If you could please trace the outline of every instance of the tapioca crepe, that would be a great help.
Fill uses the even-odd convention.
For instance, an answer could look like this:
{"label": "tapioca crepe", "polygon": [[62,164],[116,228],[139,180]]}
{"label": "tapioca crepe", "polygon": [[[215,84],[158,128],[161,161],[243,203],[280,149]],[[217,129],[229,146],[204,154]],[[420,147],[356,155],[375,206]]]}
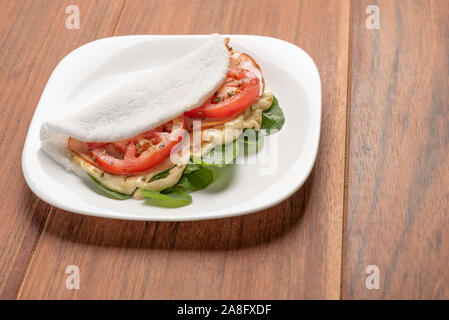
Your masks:
{"label": "tapioca crepe", "polygon": [[69,136],[82,141],[111,142],[130,138],[140,133],[158,126],[180,115],[184,112],[198,107],[220,87],[226,77],[229,67],[229,53],[224,43],[224,39],[218,33],[210,36],[204,44],[189,54],[171,64],[150,70],[120,87],[74,114],[66,118],[48,121],[42,125],[40,136],[42,149],[65,167],[76,172],[80,172],[80,167],[71,160],[70,152],[67,148],[67,140]]}
{"label": "tapioca crepe", "polygon": [[216,175],[211,168],[219,169],[233,162],[238,155],[239,144],[243,143],[257,147],[270,130],[279,131],[284,123],[283,113],[271,91],[265,84],[261,68],[252,57],[229,46],[230,39],[215,34],[210,36],[204,44],[186,56],[170,64],[148,71],[116,89],[67,118],[48,121],[43,124],[41,130],[41,148],[67,169],[85,177],[89,176],[104,196],[118,200],[133,198],[137,200],[147,199],[151,204],[172,207],[188,205],[193,201],[189,193],[201,190],[213,183]]}

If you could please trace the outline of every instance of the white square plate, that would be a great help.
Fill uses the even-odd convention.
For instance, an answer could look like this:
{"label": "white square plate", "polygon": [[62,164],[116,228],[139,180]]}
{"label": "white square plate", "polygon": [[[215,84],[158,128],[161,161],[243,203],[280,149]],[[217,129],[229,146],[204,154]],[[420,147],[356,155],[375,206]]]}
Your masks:
{"label": "white square plate", "polygon": [[265,149],[276,155],[267,163],[252,163],[257,155],[250,155],[244,164],[236,164],[225,168],[220,178],[205,190],[192,193],[193,203],[188,206],[174,209],[149,206],[145,202],[132,199],[121,201],[110,199],[98,193],[89,178],[84,179],[66,171],[40,149],[39,131],[42,123],[47,120],[72,114],[145,69],[158,67],[181,57],[200,46],[207,36],[197,35],[163,36],[143,35],[105,38],[88,43],[71,52],[57,65],[44,90],[32,119],[23,151],[22,162],[23,173],[30,188],[40,198],[53,206],[72,212],[95,216],[136,220],[181,221],[229,217],[258,211],[277,204],[291,195],[304,183],[312,168],[316,157],[319,141],[321,118],[321,83],[317,68],[310,56],[297,46],[279,39],[260,36],[230,35],[232,46],[253,56],[261,66],[266,83],[272,90],[285,114],[285,125],[281,131],[266,138]]}

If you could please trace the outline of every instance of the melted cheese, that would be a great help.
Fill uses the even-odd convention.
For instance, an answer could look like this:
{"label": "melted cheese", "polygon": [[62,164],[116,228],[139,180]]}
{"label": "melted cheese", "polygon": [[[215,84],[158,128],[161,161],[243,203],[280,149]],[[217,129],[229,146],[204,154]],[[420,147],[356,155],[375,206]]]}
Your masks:
{"label": "melted cheese", "polygon": [[[75,154],[73,154],[74,160],[88,173],[109,189],[126,194],[133,194],[134,198],[138,199],[142,199],[143,197],[140,192],[134,192],[139,188],[143,188],[155,191],[160,191],[172,186],[178,182],[186,166],[186,165],[182,163],[175,166],[168,162],[162,164],[143,174],[132,176],[121,176],[111,175],[96,167]],[[155,175],[170,168],[172,167],[165,178],[153,179]],[[167,165],[171,165],[169,167],[164,169]]]}
{"label": "melted cheese", "polygon": [[[163,163],[140,175],[128,176],[117,176],[108,174],[83,159],[75,154],[73,155],[74,160],[88,173],[109,189],[126,194],[133,194],[134,199],[144,199],[139,189],[141,188],[157,191],[161,191],[174,185],[179,181],[186,166],[186,161],[180,161],[178,165],[173,165],[168,159]],[[260,130],[262,119],[262,113],[270,108],[273,100],[273,96],[271,90],[265,86],[264,92],[261,98],[239,116],[223,125],[203,130],[201,136],[201,146],[192,146],[192,154],[197,157],[202,156],[209,152],[218,145],[225,144],[233,141],[239,137],[245,128],[251,128],[257,131]],[[158,179],[153,179],[155,175],[170,168],[168,175],[164,178]]]}
{"label": "melted cheese", "polygon": [[260,130],[262,119],[262,113],[271,107],[273,100],[273,95],[270,89],[265,86],[264,92],[261,98],[253,104],[239,116],[223,125],[203,130],[201,140],[201,148],[194,146],[193,153],[196,157],[202,156],[209,152],[218,145],[229,143],[237,139],[242,133],[244,129],[249,128],[253,129],[257,131]]}

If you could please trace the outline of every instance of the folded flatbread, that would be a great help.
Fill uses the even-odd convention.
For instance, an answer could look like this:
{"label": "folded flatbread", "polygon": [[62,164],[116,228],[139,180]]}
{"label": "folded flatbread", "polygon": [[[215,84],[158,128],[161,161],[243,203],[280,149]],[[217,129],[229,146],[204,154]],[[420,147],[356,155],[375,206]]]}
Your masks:
{"label": "folded flatbread", "polygon": [[67,140],[70,136],[82,141],[109,142],[127,139],[167,122],[187,111],[198,107],[219,88],[225,79],[229,66],[229,53],[221,36],[214,34],[200,47],[186,56],[166,66],[151,70],[120,87],[86,107],[81,111],[66,118],[43,123],[40,136],[42,149],[65,167],[78,173],[81,169],[71,159],[70,152],[67,147]]}

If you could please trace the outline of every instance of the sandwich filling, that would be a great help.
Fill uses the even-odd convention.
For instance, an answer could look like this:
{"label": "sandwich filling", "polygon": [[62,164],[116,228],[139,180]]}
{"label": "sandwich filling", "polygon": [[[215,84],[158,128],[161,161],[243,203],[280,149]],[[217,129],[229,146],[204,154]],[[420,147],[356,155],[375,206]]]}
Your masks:
{"label": "sandwich filling", "polygon": [[[81,166],[81,168],[109,189],[125,194],[133,195],[134,199],[142,199],[143,197],[139,190],[141,188],[156,191],[161,191],[174,185],[179,181],[186,166],[185,161],[188,157],[185,158],[177,164],[172,163],[169,157],[163,162],[143,173],[132,175],[116,175],[108,173],[91,162],[86,160],[76,152],[72,151],[73,160]],[[243,130],[248,128],[259,131],[262,121],[262,112],[269,109],[273,100],[273,96],[270,89],[266,87],[261,97],[242,113],[230,120],[222,124],[212,127],[205,128],[201,132],[201,146],[195,146],[192,141],[193,148],[189,155],[200,158],[212,150],[218,145],[225,144],[234,141],[242,134]]]}

